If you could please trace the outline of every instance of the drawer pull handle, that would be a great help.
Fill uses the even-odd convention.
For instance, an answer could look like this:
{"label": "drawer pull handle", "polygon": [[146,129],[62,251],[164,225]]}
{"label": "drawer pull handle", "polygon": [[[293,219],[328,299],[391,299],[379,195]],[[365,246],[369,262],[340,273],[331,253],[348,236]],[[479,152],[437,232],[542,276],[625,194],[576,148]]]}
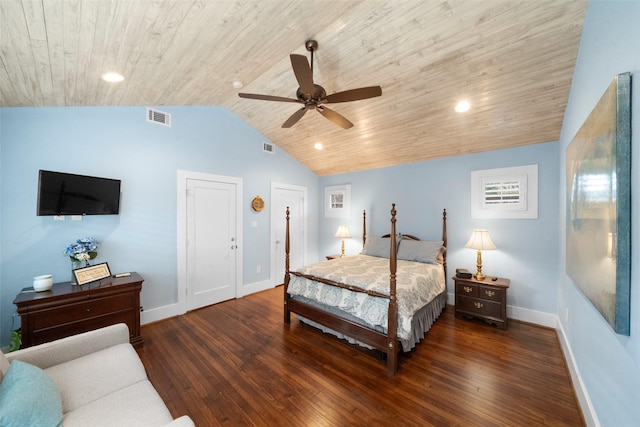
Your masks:
{"label": "drawer pull handle", "polygon": [[482,309],[483,307],[483,303],[478,302],[474,302],[474,306],[479,309]]}
{"label": "drawer pull handle", "polygon": [[469,293],[473,291],[473,288],[468,286],[464,286],[463,289],[466,293]]}
{"label": "drawer pull handle", "polygon": [[88,313],[92,310],[89,308],[87,308],[86,311]]}
{"label": "drawer pull handle", "polygon": [[495,295],[495,291],[487,290],[485,290],[485,295],[489,297],[493,297]]}

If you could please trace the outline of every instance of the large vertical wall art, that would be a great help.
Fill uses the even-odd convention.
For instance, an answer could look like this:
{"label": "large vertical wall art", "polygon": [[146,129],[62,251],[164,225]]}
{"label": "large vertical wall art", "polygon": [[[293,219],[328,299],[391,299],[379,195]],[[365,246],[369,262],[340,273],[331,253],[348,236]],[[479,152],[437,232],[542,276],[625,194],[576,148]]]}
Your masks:
{"label": "large vertical wall art", "polygon": [[630,335],[631,237],[631,79],[629,72],[616,76],[566,150],[567,193],[566,272],[618,334]]}

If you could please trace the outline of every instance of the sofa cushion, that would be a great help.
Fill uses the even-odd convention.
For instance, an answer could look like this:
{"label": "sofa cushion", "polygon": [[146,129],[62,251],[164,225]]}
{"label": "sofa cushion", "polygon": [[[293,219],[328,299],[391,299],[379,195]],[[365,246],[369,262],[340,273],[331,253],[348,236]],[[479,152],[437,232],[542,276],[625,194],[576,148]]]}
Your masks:
{"label": "sofa cushion", "polygon": [[172,421],[172,417],[161,398],[148,380],[144,380],[104,396],[99,399],[66,413],[64,417],[64,427],[86,426],[99,427],[115,426],[122,427],[163,426]]}
{"label": "sofa cushion", "polygon": [[62,409],[61,398],[55,383],[42,369],[16,359],[10,365],[0,385],[0,425],[4,427],[21,426],[38,426],[45,427],[62,425]]}
{"label": "sofa cushion", "polygon": [[9,367],[9,361],[2,351],[0,351],[0,382],[1,382]]}
{"label": "sofa cushion", "polygon": [[67,413],[128,386],[147,379],[145,369],[136,352],[130,344],[126,343],[113,346],[64,363],[47,368],[45,372],[51,376],[58,386],[62,399],[63,413]]}

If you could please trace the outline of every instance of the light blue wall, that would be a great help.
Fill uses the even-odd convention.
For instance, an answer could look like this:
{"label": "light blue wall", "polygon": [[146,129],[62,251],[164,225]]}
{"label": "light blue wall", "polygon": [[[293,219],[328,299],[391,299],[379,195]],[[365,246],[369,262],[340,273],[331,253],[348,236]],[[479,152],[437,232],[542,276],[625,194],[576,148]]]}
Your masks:
{"label": "light blue wall", "polygon": [[[317,217],[319,178],[277,147],[275,154],[263,153],[262,148],[263,136],[227,110],[217,107],[160,107],[161,111],[172,113],[172,128],[145,121],[145,107],[23,108],[0,108],[0,252],[0,317],[1,345],[8,344],[12,315],[16,311],[12,301],[21,288],[31,286],[33,275],[53,274],[56,282],[70,279],[70,262],[62,253],[63,249],[78,238],[92,236],[101,242],[97,262],[108,262],[112,272],[139,271],[145,279],[141,300],[145,309],[161,307],[177,302],[177,169],[243,178],[244,192],[244,285],[269,280],[270,182],[275,182],[307,186],[309,193],[309,246],[312,256],[316,256]],[[121,214],[116,216],[88,216],[81,221],[54,222],[53,218],[35,216],[38,169],[43,169],[122,179]],[[257,194],[265,200],[267,208],[258,214],[250,210],[250,202]],[[266,266],[257,275],[255,265]],[[251,221],[258,221],[258,228],[250,228]]]}
{"label": "light blue wall", "polygon": [[566,112],[559,146],[560,166],[560,176],[565,177],[565,152],[566,148],[615,75],[625,72],[632,72],[632,213],[632,278],[631,301],[631,335],[627,337],[615,334],[608,324],[578,289],[565,272],[565,221],[564,208],[566,201],[566,193],[563,187],[560,193],[561,219],[558,240],[561,250],[559,297],[559,316],[592,405],[592,410],[602,426],[637,426],[640,419],[640,299],[639,279],[640,251],[639,190],[640,166],[640,82],[638,72],[640,65],[640,1],[591,1],[588,8],[568,106]]}
{"label": "light blue wall", "polygon": [[[447,208],[449,279],[458,266],[475,272],[476,252],[464,247],[474,228],[487,228],[498,250],[483,252],[484,274],[511,278],[511,286],[508,292],[508,305],[552,314],[556,313],[558,253],[556,238],[558,231],[558,142],[551,142],[523,147],[448,158],[345,174],[321,177],[321,199],[324,193],[324,186],[351,184],[352,210],[350,218],[322,218],[320,228],[320,253],[326,255],[340,252],[340,240],[333,237],[339,224],[347,224],[353,237],[345,242],[347,253],[356,253],[362,249],[362,210],[367,210],[367,235],[380,235],[388,233],[391,203],[397,203],[397,231],[432,240],[440,239],[442,208]],[[527,165],[538,164],[539,206],[539,219],[516,220],[512,219],[472,219],[470,199],[471,171]],[[453,293],[453,282],[448,280],[449,293]]]}

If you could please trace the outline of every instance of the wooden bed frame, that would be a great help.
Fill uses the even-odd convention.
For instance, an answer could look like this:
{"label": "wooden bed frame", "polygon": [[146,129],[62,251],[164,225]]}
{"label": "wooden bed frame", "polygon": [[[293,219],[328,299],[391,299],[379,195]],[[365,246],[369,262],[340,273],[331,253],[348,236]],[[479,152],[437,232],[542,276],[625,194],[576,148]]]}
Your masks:
{"label": "wooden bed frame", "polygon": [[[392,377],[398,370],[398,353],[400,348],[397,336],[397,317],[396,280],[397,260],[396,215],[395,204],[392,204],[391,215],[391,230],[389,235],[385,236],[390,238],[390,256],[389,260],[390,276],[390,291],[388,295],[318,277],[290,271],[290,239],[289,226],[290,212],[288,206],[286,212],[285,267],[284,290],[284,322],[289,324],[292,312],[324,326],[368,345],[386,354],[387,362],[387,374]],[[291,298],[287,292],[291,274],[334,286],[368,294],[377,297],[388,299],[388,321],[387,334],[366,327]],[[443,222],[442,235],[443,245],[445,248],[447,243],[446,220],[446,208],[442,217]],[[366,241],[366,212],[363,212],[363,245]],[[444,273],[446,279],[446,250],[444,255]],[[416,239],[412,236],[407,236]]]}

